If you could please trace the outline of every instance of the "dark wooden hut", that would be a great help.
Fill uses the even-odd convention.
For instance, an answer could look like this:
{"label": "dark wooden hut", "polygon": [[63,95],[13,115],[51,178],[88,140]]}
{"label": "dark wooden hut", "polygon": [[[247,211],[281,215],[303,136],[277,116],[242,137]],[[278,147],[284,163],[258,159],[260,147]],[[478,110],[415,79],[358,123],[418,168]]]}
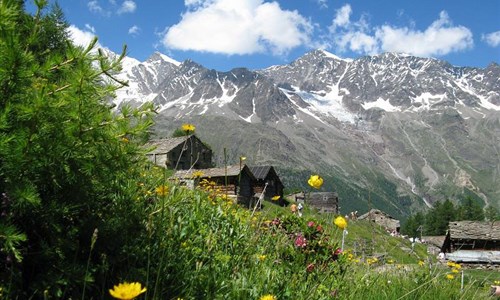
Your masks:
{"label": "dark wooden hut", "polygon": [[442,248],[443,252],[447,253],[447,259],[459,262],[470,263],[479,263],[500,264],[500,221],[491,222],[481,221],[455,221],[449,223],[449,229]]}
{"label": "dark wooden hut", "polygon": [[256,180],[254,187],[254,193],[258,194],[262,193],[265,186],[267,184],[265,191],[264,198],[266,200],[271,200],[275,196],[280,196],[280,199],[275,202],[281,206],[285,203],[283,198],[283,194],[284,186],[279,177],[273,166],[253,166],[249,167],[251,172],[255,176]]}
{"label": "dark wooden hut", "polygon": [[170,178],[173,180],[179,180],[181,183],[193,188],[195,187],[204,179],[215,183],[215,188],[221,190],[221,193],[227,195],[239,203],[246,205],[250,205],[254,203],[254,194],[253,187],[256,181],[256,179],[248,167],[244,165],[241,168],[237,165],[224,167],[194,170],[179,170]]}
{"label": "dark wooden hut", "polygon": [[152,147],[155,149],[147,153],[148,158],[155,164],[169,169],[184,170],[192,168],[195,169],[201,169],[213,167],[212,160],[212,150],[197,137],[193,135],[155,140],[148,143],[147,147]]}

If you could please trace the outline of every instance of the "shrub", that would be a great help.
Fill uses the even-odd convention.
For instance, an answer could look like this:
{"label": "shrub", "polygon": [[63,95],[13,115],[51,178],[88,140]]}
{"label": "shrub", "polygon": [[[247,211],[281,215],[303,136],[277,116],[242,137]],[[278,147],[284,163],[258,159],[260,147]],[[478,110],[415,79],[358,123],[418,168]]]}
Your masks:
{"label": "shrub", "polygon": [[[95,41],[86,49],[75,47],[67,40],[65,34],[47,36],[39,33],[57,29],[61,34],[65,30],[64,26],[56,26],[58,19],[43,13],[43,1],[38,1],[39,10],[33,17],[23,12],[20,1],[0,1],[0,191],[3,200],[0,224],[0,241],[3,245],[0,254],[0,277],[3,282],[9,282],[9,290],[17,292],[11,296],[40,298],[45,291],[62,298],[80,298],[87,288],[93,292],[103,288],[93,283],[126,272],[126,262],[135,259],[129,251],[143,231],[144,205],[135,201],[137,188],[135,180],[146,164],[141,146],[152,123],[149,108],[133,110],[125,107],[114,115],[107,102],[117,87],[111,74],[119,67],[119,61],[110,61],[100,52],[94,51]],[[41,49],[41,45],[58,35],[60,40],[51,44],[58,49]]]}

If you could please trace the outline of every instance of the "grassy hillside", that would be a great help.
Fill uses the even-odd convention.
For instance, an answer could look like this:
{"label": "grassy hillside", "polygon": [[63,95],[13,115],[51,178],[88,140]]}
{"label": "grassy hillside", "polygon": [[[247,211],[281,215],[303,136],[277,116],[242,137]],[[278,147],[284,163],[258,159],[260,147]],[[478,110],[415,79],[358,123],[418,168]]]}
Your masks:
{"label": "grassy hillside", "polygon": [[[433,257],[427,257],[425,246],[417,244],[412,252],[409,241],[399,237],[391,237],[383,228],[366,221],[348,221],[344,250],[340,249],[342,242],[342,230],[334,224],[334,215],[320,214],[306,208],[302,217],[293,214],[288,207],[281,207],[266,201],[262,210],[251,211],[235,204],[207,180],[196,190],[190,190],[169,180],[161,169],[153,167],[137,177],[137,203],[144,211],[146,216],[136,235],[127,235],[127,248],[119,251],[120,255],[103,257],[99,249],[115,247],[113,239],[103,238],[95,231],[91,239],[92,256],[99,259],[89,259],[87,264],[81,266],[81,290],[90,298],[109,298],[109,290],[115,285],[136,282],[147,289],[137,299],[362,299],[487,299],[489,285],[500,279],[497,275],[467,275],[462,292],[459,278],[461,267],[436,264]],[[64,292],[64,282],[51,282],[49,277],[46,281],[45,298],[60,297]],[[2,280],[0,287],[5,298],[13,297],[20,292]],[[106,263],[121,262],[121,272],[105,269]]]}

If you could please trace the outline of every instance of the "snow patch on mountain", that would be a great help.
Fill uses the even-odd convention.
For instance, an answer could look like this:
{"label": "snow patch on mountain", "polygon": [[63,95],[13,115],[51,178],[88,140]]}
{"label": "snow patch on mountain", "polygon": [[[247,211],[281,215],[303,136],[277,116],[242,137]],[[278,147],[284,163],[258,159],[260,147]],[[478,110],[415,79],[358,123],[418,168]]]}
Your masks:
{"label": "snow patch on mountain", "polygon": [[167,62],[174,64],[176,66],[180,66],[181,64],[182,63],[168,56],[161,53],[157,52],[164,61]]}
{"label": "snow patch on mountain", "polygon": [[340,96],[336,90],[333,90],[327,93],[325,91],[313,92],[309,92],[300,90],[296,87],[294,87],[295,93],[301,97],[305,101],[324,114],[330,115],[342,122],[346,122],[354,124],[357,119],[357,115],[349,111],[342,103],[343,96]]}
{"label": "snow patch on mountain", "polygon": [[385,100],[381,98],[379,98],[375,101],[361,104],[363,105],[361,106],[366,110],[373,108],[379,108],[385,111],[390,112],[397,112],[402,110],[398,107],[394,106],[388,101],[390,100]]}
{"label": "snow patch on mountain", "polygon": [[[465,78],[461,78],[460,80],[457,80],[457,85],[465,92],[472,95],[477,97],[480,100],[479,105],[480,105],[486,109],[491,110],[500,111],[500,105],[496,105],[488,101],[487,97],[482,95],[475,90]],[[491,95],[495,92],[490,92]],[[481,78],[481,82],[482,80],[484,78]]]}
{"label": "snow patch on mountain", "polygon": [[347,62],[349,62],[353,61],[352,59],[348,58],[343,58],[339,57],[336,55],[325,50],[320,50],[323,54],[326,57],[331,58],[335,60],[339,60]]}
{"label": "snow patch on mountain", "polygon": [[[305,108],[300,106],[293,98],[294,92],[289,91],[285,89],[280,89],[294,105],[296,110],[297,110],[306,114],[312,117],[318,121],[322,123],[326,124],[318,115],[314,110],[315,107],[311,105]],[[299,122],[303,122],[303,120],[299,118],[294,115],[294,120]],[[304,101],[305,99],[301,97]]]}
{"label": "snow patch on mountain", "polygon": [[239,116],[240,118],[249,123],[252,123],[252,117],[256,115],[256,107],[255,98],[252,98],[252,105],[253,109],[252,113],[249,117],[245,118],[241,116]]}
{"label": "snow patch on mountain", "polygon": [[433,105],[442,101],[446,98],[446,93],[444,94],[438,94],[434,95],[428,92],[424,92],[418,96],[414,98],[413,98],[412,102],[413,106],[411,110],[417,112],[424,110],[431,110]]}
{"label": "snow patch on mountain", "polygon": [[232,89],[230,89],[226,88],[226,81],[221,82],[219,78],[217,78],[217,81],[222,90],[222,95],[218,100],[218,106],[221,107],[233,101],[237,94],[239,90],[239,88],[231,82],[229,83],[232,85]]}
{"label": "snow patch on mountain", "polygon": [[140,62],[140,61],[134,58],[133,58],[126,56],[125,56],[122,61],[121,63],[122,65],[122,70],[126,72],[141,63]]}

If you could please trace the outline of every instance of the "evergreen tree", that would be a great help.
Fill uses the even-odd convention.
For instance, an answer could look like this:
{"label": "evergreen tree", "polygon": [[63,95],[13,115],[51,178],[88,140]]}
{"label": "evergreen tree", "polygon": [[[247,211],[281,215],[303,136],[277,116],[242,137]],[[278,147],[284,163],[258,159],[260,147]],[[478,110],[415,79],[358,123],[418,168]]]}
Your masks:
{"label": "evergreen tree", "polygon": [[462,202],[460,206],[459,206],[457,210],[458,210],[457,220],[466,220],[483,221],[485,217],[484,212],[481,206],[475,201],[473,199],[471,196],[467,196]]}
{"label": "evergreen tree", "polygon": [[454,204],[448,199],[443,202],[436,202],[431,210],[428,211],[425,218],[425,231],[426,235],[442,235],[446,234],[448,227],[449,222],[456,220],[456,210]]}
{"label": "evergreen tree", "polygon": [[152,123],[150,108],[132,109],[125,107],[115,115],[111,112],[108,101],[119,86],[111,75],[119,66],[119,61],[110,61],[99,52],[92,51],[96,41],[86,49],[75,47],[67,39],[66,26],[60,9],[56,7],[51,14],[43,15],[45,1],[37,0],[38,11],[33,17],[23,11],[22,0],[0,0],[0,211],[0,286],[10,285],[6,297],[42,299],[44,291],[63,299],[80,299],[87,288],[91,294],[98,295],[103,287],[91,285],[99,276],[102,285],[108,277],[118,278],[126,273],[124,261],[134,261],[142,258],[130,257],[127,250],[138,237],[145,236],[142,222],[145,218],[145,208],[136,201],[137,183],[134,178],[138,178],[146,161],[142,144]]}
{"label": "evergreen tree", "polygon": [[421,212],[417,212],[416,214],[410,216],[403,225],[401,229],[402,233],[411,237],[420,237],[420,235],[421,231],[424,226],[425,219],[423,214]]}
{"label": "evergreen tree", "polygon": [[484,214],[487,221],[499,221],[500,219],[500,214],[498,210],[493,206],[489,205],[485,210]]}

